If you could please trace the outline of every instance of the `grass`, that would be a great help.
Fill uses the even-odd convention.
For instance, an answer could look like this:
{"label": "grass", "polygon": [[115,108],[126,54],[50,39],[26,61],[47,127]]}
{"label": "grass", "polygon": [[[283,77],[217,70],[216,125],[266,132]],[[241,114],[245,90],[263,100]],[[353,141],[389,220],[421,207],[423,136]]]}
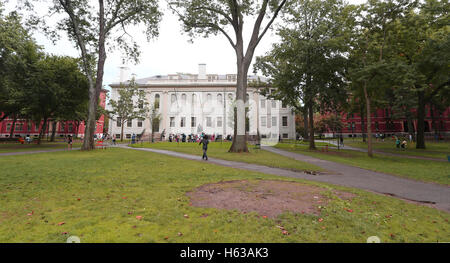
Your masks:
{"label": "grass", "polygon": [[[395,141],[390,138],[383,141],[377,141],[373,140],[373,149],[379,151],[404,155],[409,156],[413,156],[426,157],[440,159],[447,159],[447,155],[450,155],[450,142],[426,142],[426,149],[415,149],[416,145],[415,142],[408,142],[407,150],[402,150],[395,147]],[[361,140],[357,140],[353,141],[349,139],[345,141],[345,145],[358,148],[367,149],[367,143]]]}
{"label": "grass", "polygon": [[[35,143],[28,144],[12,143],[6,143],[0,144],[0,153],[6,153],[34,151],[48,150],[61,149],[67,149],[68,145],[67,143],[61,142],[48,142],[42,141],[40,145],[39,145]],[[81,147],[82,143],[80,142],[74,142],[72,146],[74,148]]]}
{"label": "grass", "polygon": [[329,149],[329,152],[321,152],[320,150],[312,151],[305,146],[288,144],[281,144],[274,146],[280,149],[299,153],[322,159],[375,171],[408,178],[428,182],[433,182],[446,185],[450,185],[450,163],[426,160],[397,157],[398,156],[389,156],[375,153],[373,158],[368,157],[366,153],[349,150],[345,150]]}
{"label": "grass", "polygon": [[[152,153],[115,148],[88,152],[77,151],[54,153],[45,153],[22,156],[5,156],[0,159],[2,170],[0,174],[0,242],[65,242],[68,236],[79,236],[82,242],[272,242],[366,242],[367,237],[377,235],[384,242],[437,242],[450,241],[449,213],[412,204],[393,198],[357,190],[317,183],[217,166],[203,162],[190,161]],[[357,195],[352,201],[344,201],[336,197],[322,209],[320,216],[285,213],[275,219],[263,218],[255,213],[244,214],[234,211],[189,206],[189,199],[184,193],[204,184],[237,179],[257,180],[270,179],[295,181],[323,187],[323,193],[332,196],[331,189],[347,190]],[[282,225],[291,235],[283,235],[277,225]],[[201,217],[206,212],[209,216]],[[142,216],[141,221],[135,216]]]}
{"label": "grass", "polygon": [[[260,149],[252,149],[253,146],[249,145],[250,153],[229,153],[228,151],[231,145],[231,142],[210,142],[208,145],[208,156],[210,157],[232,161],[244,162],[268,166],[271,167],[280,168],[298,171],[324,171],[322,168],[305,162],[298,161],[292,158],[286,157]],[[130,146],[138,148],[144,147],[145,148],[151,148],[167,150],[196,155],[200,157],[203,155],[202,148],[198,143],[187,143],[165,142],[159,142],[157,143],[138,143]]]}

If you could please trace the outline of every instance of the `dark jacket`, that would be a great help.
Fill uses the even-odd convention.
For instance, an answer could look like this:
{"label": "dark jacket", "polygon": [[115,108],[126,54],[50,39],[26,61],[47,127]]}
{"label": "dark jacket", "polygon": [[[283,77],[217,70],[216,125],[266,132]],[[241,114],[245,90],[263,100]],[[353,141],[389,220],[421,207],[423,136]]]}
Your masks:
{"label": "dark jacket", "polygon": [[207,150],[209,141],[207,141],[209,140],[204,138],[200,141],[199,145],[202,144],[203,144],[203,149],[206,150]]}

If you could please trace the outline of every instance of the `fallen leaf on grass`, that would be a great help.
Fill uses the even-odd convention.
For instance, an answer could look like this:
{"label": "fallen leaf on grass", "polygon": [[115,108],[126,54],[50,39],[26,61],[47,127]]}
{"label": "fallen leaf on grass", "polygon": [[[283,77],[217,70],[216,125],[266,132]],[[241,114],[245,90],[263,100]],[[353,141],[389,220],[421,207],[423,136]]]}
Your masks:
{"label": "fallen leaf on grass", "polygon": [[288,231],[285,230],[281,232],[283,233],[281,234],[285,235],[289,235]]}
{"label": "fallen leaf on grass", "polygon": [[136,219],[141,220],[142,218],[142,216],[136,216]]}
{"label": "fallen leaf on grass", "polygon": [[184,235],[180,232],[179,231],[177,235],[179,236],[181,236]]}
{"label": "fallen leaf on grass", "polygon": [[65,222],[59,222],[58,225],[60,225],[60,226],[65,224]]}
{"label": "fallen leaf on grass", "polygon": [[323,218],[319,218],[318,221],[321,222],[323,221]]}

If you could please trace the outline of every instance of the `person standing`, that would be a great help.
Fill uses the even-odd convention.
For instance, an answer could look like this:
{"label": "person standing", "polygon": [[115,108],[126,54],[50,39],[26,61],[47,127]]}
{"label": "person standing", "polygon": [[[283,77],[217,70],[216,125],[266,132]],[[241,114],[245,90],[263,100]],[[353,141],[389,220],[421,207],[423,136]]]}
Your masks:
{"label": "person standing", "polygon": [[68,150],[72,150],[72,143],[73,139],[72,141],[72,136],[70,135],[69,134],[67,139],[68,145]]}
{"label": "person standing", "polygon": [[344,139],[342,133],[340,136],[340,143],[343,148],[344,146]]}
{"label": "person standing", "polygon": [[199,145],[203,144],[203,153],[202,160],[206,159],[207,160],[208,160],[207,153],[208,145],[209,141],[208,140],[208,136],[206,135],[204,135],[202,139],[199,144]]}
{"label": "person standing", "polygon": [[116,145],[116,135],[114,134],[112,138],[113,145]]}

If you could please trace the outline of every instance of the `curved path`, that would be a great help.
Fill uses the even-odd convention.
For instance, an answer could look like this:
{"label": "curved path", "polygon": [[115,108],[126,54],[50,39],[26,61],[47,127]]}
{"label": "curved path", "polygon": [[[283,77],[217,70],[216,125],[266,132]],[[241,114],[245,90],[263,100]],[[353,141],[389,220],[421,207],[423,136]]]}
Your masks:
{"label": "curved path", "polygon": [[[332,172],[326,174],[314,175],[277,168],[267,167],[267,166],[210,158],[208,162],[219,165],[229,167],[254,171],[274,175],[298,178],[357,188],[413,201],[428,204],[443,211],[450,212],[450,187],[438,184],[421,182],[390,175],[371,171],[351,166],[336,163],[300,154],[285,151],[271,147],[263,146],[263,149],[285,156],[314,164]],[[191,160],[202,161],[200,156],[164,150],[145,148],[135,148],[123,146],[118,147],[129,149],[158,153]]]}

